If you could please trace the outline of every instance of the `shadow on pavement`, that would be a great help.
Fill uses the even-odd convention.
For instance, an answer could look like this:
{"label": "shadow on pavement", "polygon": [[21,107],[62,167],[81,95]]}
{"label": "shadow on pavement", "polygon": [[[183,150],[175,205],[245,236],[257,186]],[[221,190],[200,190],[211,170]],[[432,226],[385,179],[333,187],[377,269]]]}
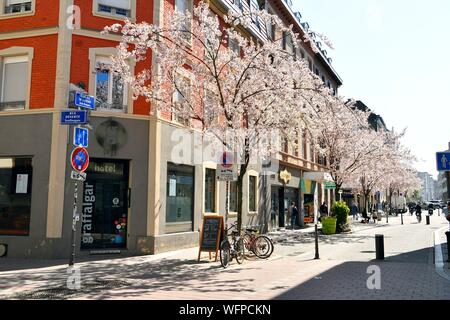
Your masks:
{"label": "shadow on pavement", "polygon": [[[38,269],[34,274],[26,273],[17,273],[0,275],[0,296],[3,288],[13,288],[22,286],[29,281],[37,282],[41,285],[16,295],[7,295],[7,299],[65,299],[80,296],[89,299],[101,299],[122,298],[122,294],[128,299],[138,298],[156,291],[169,293],[173,291],[179,292],[184,290],[183,283],[190,291],[194,290],[201,293],[236,292],[236,294],[244,292],[254,292],[251,285],[252,279],[239,278],[239,285],[234,281],[217,279],[217,272],[225,272],[229,275],[239,274],[244,266],[246,271],[252,270],[252,266],[246,265],[238,266],[234,260],[231,267],[225,270],[221,267],[220,262],[211,263],[194,260],[166,259],[150,262],[143,259],[142,263],[134,261],[131,265],[122,264],[119,260],[105,265],[99,262],[94,262],[81,266],[81,281],[86,290],[73,291],[67,289],[67,281],[68,275],[66,267],[40,273]],[[113,294],[104,290],[114,290]],[[121,293],[121,288],[127,292]]]}
{"label": "shadow on pavement", "polygon": [[[276,300],[397,300],[433,300],[440,299],[445,300],[450,299],[450,287],[449,282],[438,276],[430,259],[430,250],[435,250],[433,247],[387,257],[385,261],[374,260],[367,262],[346,262],[328,270],[274,298]],[[378,266],[380,270],[380,290],[368,288],[368,281],[371,286],[376,284],[373,271],[367,270],[371,266]]]}

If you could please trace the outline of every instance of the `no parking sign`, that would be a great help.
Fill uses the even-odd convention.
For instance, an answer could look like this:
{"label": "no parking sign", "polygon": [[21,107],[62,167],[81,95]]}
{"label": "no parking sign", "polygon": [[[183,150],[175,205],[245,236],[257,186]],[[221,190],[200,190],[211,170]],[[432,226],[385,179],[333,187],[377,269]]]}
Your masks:
{"label": "no parking sign", "polygon": [[73,169],[80,173],[85,171],[88,167],[89,163],[89,155],[86,149],[82,147],[79,147],[74,149],[71,155],[71,162]]}

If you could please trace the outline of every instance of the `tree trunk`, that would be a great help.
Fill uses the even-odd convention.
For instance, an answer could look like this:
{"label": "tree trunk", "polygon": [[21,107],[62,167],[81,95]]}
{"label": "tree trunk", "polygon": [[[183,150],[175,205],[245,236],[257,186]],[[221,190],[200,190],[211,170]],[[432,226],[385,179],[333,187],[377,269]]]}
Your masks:
{"label": "tree trunk", "polygon": [[237,183],[238,201],[237,206],[238,204],[237,223],[237,230],[240,234],[242,228],[242,224],[243,202],[243,182],[245,174],[246,174],[249,163],[250,156],[248,152],[245,152],[245,158],[244,163],[240,165],[240,170]]}

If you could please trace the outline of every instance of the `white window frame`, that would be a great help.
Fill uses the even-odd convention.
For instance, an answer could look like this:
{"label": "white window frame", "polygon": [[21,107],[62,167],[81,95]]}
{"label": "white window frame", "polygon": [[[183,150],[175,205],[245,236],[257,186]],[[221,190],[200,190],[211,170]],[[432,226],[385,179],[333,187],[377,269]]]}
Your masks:
{"label": "white window frame", "polygon": [[[113,96],[113,92],[114,74],[108,70],[109,74],[108,85],[108,104],[112,104]],[[96,61],[96,67],[99,63],[102,64],[107,65],[111,63],[111,59],[105,56],[97,56]],[[128,110],[128,91],[126,87],[124,87],[123,92],[123,99],[122,106],[124,106],[125,105]],[[99,111],[107,111],[114,112],[127,113],[127,110],[121,109],[110,109],[112,110],[104,109],[99,109]],[[95,80],[95,89],[94,96],[97,97],[97,71],[95,74],[96,79]]]}
{"label": "white window frame", "polygon": [[31,2],[31,9],[32,10],[28,11],[13,13],[7,13],[5,12],[6,4],[6,0],[0,0],[0,20],[2,19],[17,18],[15,17],[30,16],[35,14],[35,12],[36,0],[31,0],[27,1],[25,0],[22,2]]}
{"label": "white window frame", "polygon": [[[259,179],[258,175],[256,171],[250,170],[248,174],[247,185],[247,192],[248,190],[247,199],[248,199],[247,204],[248,213],[251,214],[256,214],[258,213],[259,199],[259,189],[258,187],[259,183]],[[250,180],[251,176],[255,178],[255,207],[255,211],[250,210]]]}
{"label": "white window frame", "polygon": [[[192,83],[192,80],[190,74],[185,70],[178,70],[177,72],[177,76],[188,83],[188,87],[191,87]],[[182,121],[179,120],[180,117],[172,112],[171,113],[171,120],[172,122],[183,126],[190,127],[192,123],[191,122],[192,119],[187,119],[187,124]],[[172,103],[178,102],[178,98],[176,101],[174,96],[178,96],[178,91],[177,87],[176,89],[174,83],[173,86]],[[187,96],[189,97],[192,93],[193,92],[187,92]]]}
{"label": "white window frame", "polygon": [[[97,72],[96,74],[97,64],[98,59],[105,59],[106,62],[112,56],[116,55],[116,49],[111,47],[104,47],[102,48],[90,48],[89,51],[90,75],[89,80],[89,94],[96,97],[96,87],[97,85],[96,80]],[[98,112],[102,114],[102,115],[107,113],[116,114],[133,114],[133,102],[132,94],[130,86],[126,86],[124,89],[124,95],[123,102],[126,106],[126,110],[109,110],[101,109],[97,111],[94,111],[94,113]],[[135,65],[136,63],[133,61],[128,61],[130,66],[130,70],[134,75]]]}
{"label": "white window frame", "polygon": [[[191,14],[192,16],[193,12],[193,0],[185,0],[183,1],[188,1],[187,6],[188,10]],[[192,46],[192,34],[189,34],[189,39],[186,39],[186,41],[187,45]],[[179,11],[177,7],[177,0],[174,0],[174,9],[175,11]],[[190,25],[190,29],[192,32],[192,25]]]}
{"label": "white window frame", "polygon": [[28,61],[26,97],[25,101],[25,105],[23,109],[15,109],[0,111],[2,113],[12,111],[21,111],[30,109],[31,84],[32,78],[32,69],[34,54],[34,47],[11,47],[6,49],[0,50],[0,59],[1,73],[2,71],[1,77],[0,98],[4,97],[3,96],[4,82],[4,74],[3,61],[5,58],[20,57],[26,56]]}
{"label": "white window frame", "polygon": [[135,22],[136,20],[137,4],[136,6],[137,0],[130,0],[131,9],[130,12],[130,16],[128,17],[111,13],[99,11],[99,4],[98,0],[94,0],[92,1],[93,5],[93,15],[96,16],[110,19],[119,20],[124,20],[128,18],[131,21]]}
{"label": "white window frame", "polygon": [[[217,165],[213,163],[205,163],[203,169],[203,181],[204,185],[203,186],[203,214],[217,214],[219,213],[220,195],[220,185],[218,180],[217,179],[218,176]],[[208,169],[213,170],[215,170],[215,174],[216,178],[215,183],[215,193],[214,195],[215,199],[214,208],[214,212],[212,212],[206,211],[206,205],[205,207],[206,197],[205,191],[206,185],[206,172]]]}

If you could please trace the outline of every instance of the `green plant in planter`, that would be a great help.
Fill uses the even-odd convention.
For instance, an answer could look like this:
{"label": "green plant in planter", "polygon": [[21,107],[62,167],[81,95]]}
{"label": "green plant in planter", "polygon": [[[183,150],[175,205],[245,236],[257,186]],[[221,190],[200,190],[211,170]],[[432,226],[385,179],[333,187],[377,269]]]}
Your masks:
{"label": "green plant in planter", "polygon": [[331,235],[336,233],[336,231],[337,219],[334,217],[326,217],[322,218],[322,230],[323,234],[327,235]]}
{"label": "green plant in planter", "polygon": [[337,220],[336,227],[336,233],[340,233],[349,229],[348,223],[348,219],[350,211],[350,209],[344,201],[335,202],[331,209],[332,215],[333,218],[334,216]]}

